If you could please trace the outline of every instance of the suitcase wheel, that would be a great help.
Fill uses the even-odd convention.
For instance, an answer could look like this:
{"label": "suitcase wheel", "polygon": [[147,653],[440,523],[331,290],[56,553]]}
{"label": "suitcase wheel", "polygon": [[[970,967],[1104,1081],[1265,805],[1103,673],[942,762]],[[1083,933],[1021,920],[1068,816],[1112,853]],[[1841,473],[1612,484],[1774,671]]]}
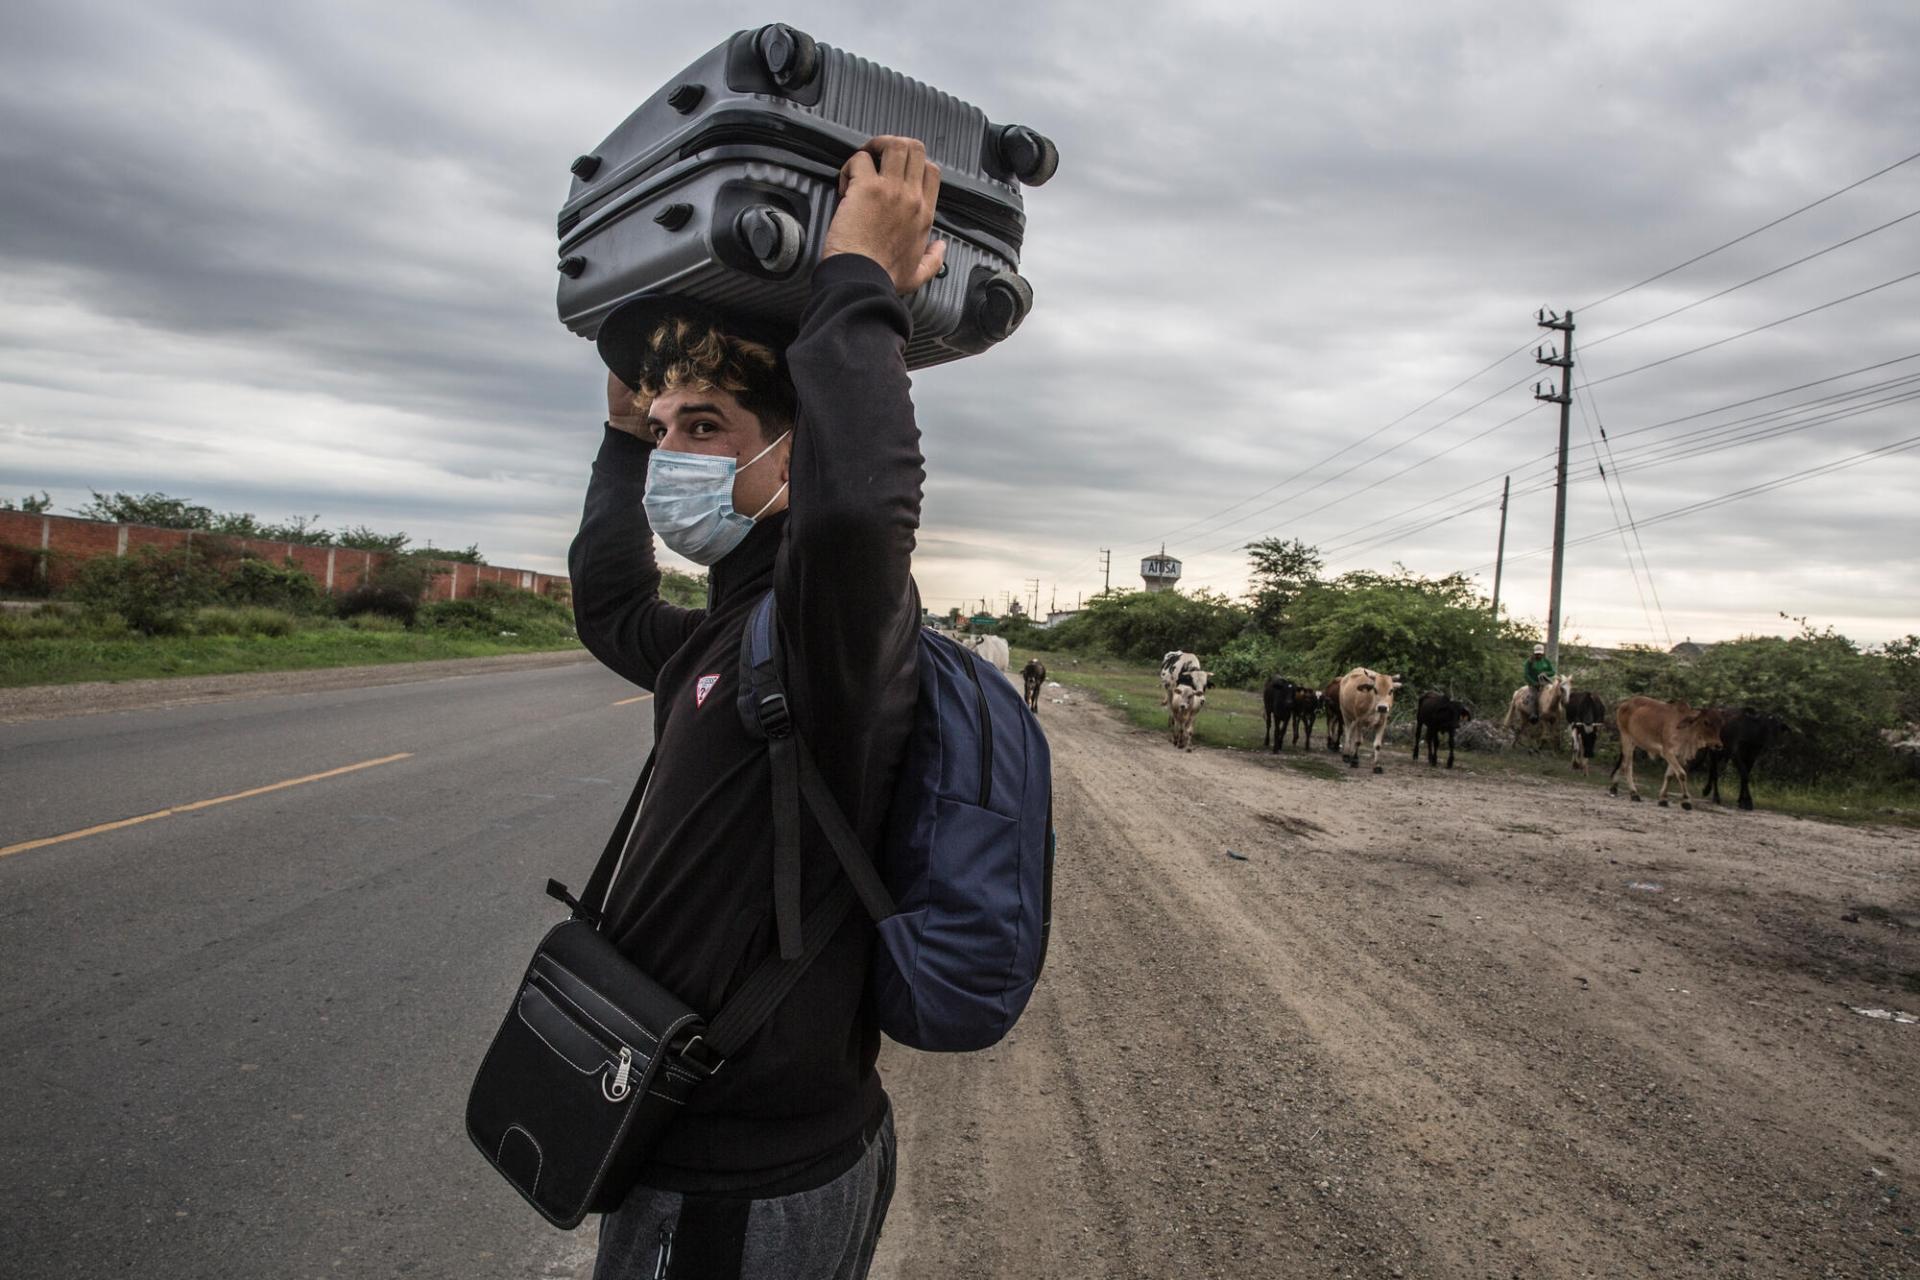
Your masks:
{"label": "suitcase wheel", "polygon": [[763,270],[774,275],[784,275],[797,264],[805,242],[805,229],[789,212],[768,204],[756,204],[742,210],[734,220],[734,235],[738,243]]}
{"label": "suitcase wheel", "polygon": [[686,114],[692,111],[705,96],[705,87],[699,84],[688,82],[676,86],[668,96],[667,102],[677,113]]}
{"label": "suitcase wheel", "polygon": [[1031,286],[1018,274],[1006,271],[989,273],[979,269],[968,295],[964,316],[975,333],[989,344],[1004,340],[1014,332],[1031,309],[1033,300]]}
{"label": "suitcase wheel", "polygon": [[583,182],[590,181],[602,164],[602,159],[597,155],[588,154],[577,157],[570,166],[570,172]]}
{"label": "suitcase wheel", "polygon": [[1027,127],[1019,125],[1007,125],[999,128],[994,135],[1001,168],[1029,186],[1041,186],[1056,173],[1059,160],[1057,148],[1051,140]]}
{"label": "suitcase wheel", "polygon": [[578,255],[571,255],[558,262],[558,268],[559,272],[571,279],[577,278],[583,274],[587,264],[585,257]]}
{"label": "suitcase wheel", "polygon": [[817,43],[809,36],[785,24],[775,23],[761,28],[754,37],[754,46],[764,69],[774,84],[787,91],[797,90],[810,84],[820,72],[821,60]]}

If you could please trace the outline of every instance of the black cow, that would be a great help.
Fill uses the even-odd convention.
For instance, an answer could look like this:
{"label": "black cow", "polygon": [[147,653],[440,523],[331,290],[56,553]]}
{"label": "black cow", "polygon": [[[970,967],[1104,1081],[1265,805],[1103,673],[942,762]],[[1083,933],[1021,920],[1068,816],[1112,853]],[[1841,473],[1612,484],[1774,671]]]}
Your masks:
{"label": "black cow", "polygon": [[1336,677],[1321,693],[1320,698],[1325,717],[1327,750],[1340,751],[1344,735],[1344,721],[1340,703],[1340,678]]}
{"label": "black cow", "polygon": [[1282,751],[1291,716],[1296,687],[1292,681],[1276,675],[1270,677],[1263,690],[1263,700],[1265,715],[1263,739],[1263,746],[1271,745],[1271,751],[1276,753]]}
{"label": "black cow", "polygon": [[1574,741],[1572,767],[1585,773],[1595,755],[1600,728],[1609,721],[1608,709],[1604,700],[1591,691],[1577,691],[1569,698],[1565,711],[1567,722]]}
{"label": "black cow", "polygon": [[1454,736],[1457,729],[1471,720],[1473,712],[1469,705],[1449,698],[1442,693],[1428,692],[1421,696],[1417,706],[1416,732],[1412,758],[1417,760],[1424,737],[1427,747],[1430,767],[1437,767],[1437,749],[1439,733],[1445,732],[1448,738],[1447,768],[1454,766]]}
{"label": "black cow", "polygon": [[1047,677],[1047,669],[1036,656],[1023,669],[1022,674],[1025,698],[1030,709],[1037,713],[1041,694]]}
{"label": "black cow", "polygon": [[1296,685],[1293,695],[1292,712],[1292,731],[1295,745],[1299,745],[1301,728],[1305,728],[1305,747],[1310,750],[1312,729],[1321,704],[1321,695],[1307,686]]}
{"label": "black cow", "polygon": [[1760,755],[1776,739],[1790,728],[1779,716],[1761,713],[1752,708],[1721,707],[1712,709],[1720,721],[1721,747],[1707,749],[1696,757],[1692,767],[1697,769],[1704,763],[1708,772],[1701,799],[1711,796],[1716,804],[1722,804],[1718,784],[1721,767],[1730,760],[1738,771],[1740,782],[1738,808],[1751,811],[1754,807],[1749,783],[1752,770]]}

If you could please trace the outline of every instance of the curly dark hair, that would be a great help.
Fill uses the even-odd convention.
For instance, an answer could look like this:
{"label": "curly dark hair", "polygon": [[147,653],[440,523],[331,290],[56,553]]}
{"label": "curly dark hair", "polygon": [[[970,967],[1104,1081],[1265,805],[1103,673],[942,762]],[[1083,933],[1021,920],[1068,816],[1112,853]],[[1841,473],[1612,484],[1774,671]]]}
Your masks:
{"label": "curly dark hair", "polygon": [[669,392],[690,389],[726,391],[736,397],[744,408],[757,416],[763,435],[770,440],[793,427],[796,411],[796,393],[779,352],[771,346],[730,334],[712,321],[683,315],[660,322],[644,343],[644,367],[634,397],[635,414],[645,416],[656,398]]}

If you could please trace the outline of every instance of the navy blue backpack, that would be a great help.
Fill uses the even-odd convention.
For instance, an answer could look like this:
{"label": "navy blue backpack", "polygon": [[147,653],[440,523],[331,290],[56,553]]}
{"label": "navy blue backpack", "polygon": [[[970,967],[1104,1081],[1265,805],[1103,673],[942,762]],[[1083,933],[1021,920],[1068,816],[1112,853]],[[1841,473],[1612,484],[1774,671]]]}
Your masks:
{"label": "navy blue backpack", "polygon": [[[917,710],[892,799],[878,867],[861,844],[793,728],[781,676],[774,597],[770,591],[756,606],[742,639],[740,711],[750,733],[768,742],[773,778],[775,920],[781,958],[805,962],[801,936],[817,937],[815,921],[800,919],[799,813],[803,802],[829,839],[858,899],[876,923],[880,941],[869,980],[883,1032],[908,1047],[938,1051],[977,1050],[1002,1040],[1022,1013],[1041,971],[1048,943],[1054,851],[1049,747],[1035,717],[1010,681],[970,650],[929,630],[920,630]],[[844,913],[851,897],[840,892],[822,909]]]}

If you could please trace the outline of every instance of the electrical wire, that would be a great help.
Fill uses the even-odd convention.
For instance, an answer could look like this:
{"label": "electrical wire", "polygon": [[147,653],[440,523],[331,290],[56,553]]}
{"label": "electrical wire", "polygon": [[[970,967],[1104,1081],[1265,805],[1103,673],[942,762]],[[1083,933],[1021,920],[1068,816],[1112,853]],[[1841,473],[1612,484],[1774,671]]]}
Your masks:
{"label": "electrical wire", "polygon": [[1674,317],[1852,244],[1920,215],[1920,208],[1790,262],[1688,303],[1665,313],[1615,331],[1597,339],[1582,342],[1583,352]]}
{"label": "electrical wire", "polygon": [[[1643,527],[1656,525],[1835,473],[1881,457],[1887,457],[1920,447],[1920,434],[1894,443],[1851,455],[1820,466],[1806,469],[1663,512],[1640,522]],[[1579,546],[1612,535],[1616,530],[1608,529],[1567,541],[1566,547]],[[1551,545],[1508,557],[1509,561],[1535,558],[1553,551]],[[1493,562],[1486,562],[1466,572],[1476,573],[1492,566]]]}
{"label": "electrical wire", "polygon": [[[1617,439],[1636,437],[1651,431],[1703,418],[1920,358],[1920,351],[1823,377],[1612,434]],[[1549,449],[1517,465],[1510,465],[1394,513],[1385,520],[1399,521],[1518,472],[1523,474],[1522,486],[1531,483],[1532,467],[1555,458],[1555,450]],[[1712,425],[1702,430],[1713,431],[1772,418],[1786,413],[1908,383],[1920,374],[1873,383],[1855,389]],[[1322,543],[1322,550],[1336,554],[1348,545],[1375,540],[1381,521],[1375,520],[1345,530]],[[1420,529],[1431,527],[1427,517],[1414,522]],[[1465,512],[1483,509],[1484,503],[1461,509]],[[1677,439],[1684,439],[1697,433],[1686,433]]]}
{"label": "electrical wire", "polygon": [[1583,388],[1599,385],[1671,363],[1736,341],[1919,277],[1920,269],[1861,290],[1693,348],[1580,384]]}
{"label": "electrical wire", "polygon": [[1157,540],[1163,544],[1179,534],[1209,523],[1213,520],[1291,483],[1377,437],[1381,434],[1471,383],[1534,345],[1534,340],[1530,340],[1383,426],[1352,442],[1331,454],[1242,500],[1165,533]]}
{"label": "electrical wire", "polygon": [[1920,152],[1916,152],[1749,231],[1642,280],[1617,290],[1576,310],[1589,311],[1675,273],[1767,231],[1920,158]]}

